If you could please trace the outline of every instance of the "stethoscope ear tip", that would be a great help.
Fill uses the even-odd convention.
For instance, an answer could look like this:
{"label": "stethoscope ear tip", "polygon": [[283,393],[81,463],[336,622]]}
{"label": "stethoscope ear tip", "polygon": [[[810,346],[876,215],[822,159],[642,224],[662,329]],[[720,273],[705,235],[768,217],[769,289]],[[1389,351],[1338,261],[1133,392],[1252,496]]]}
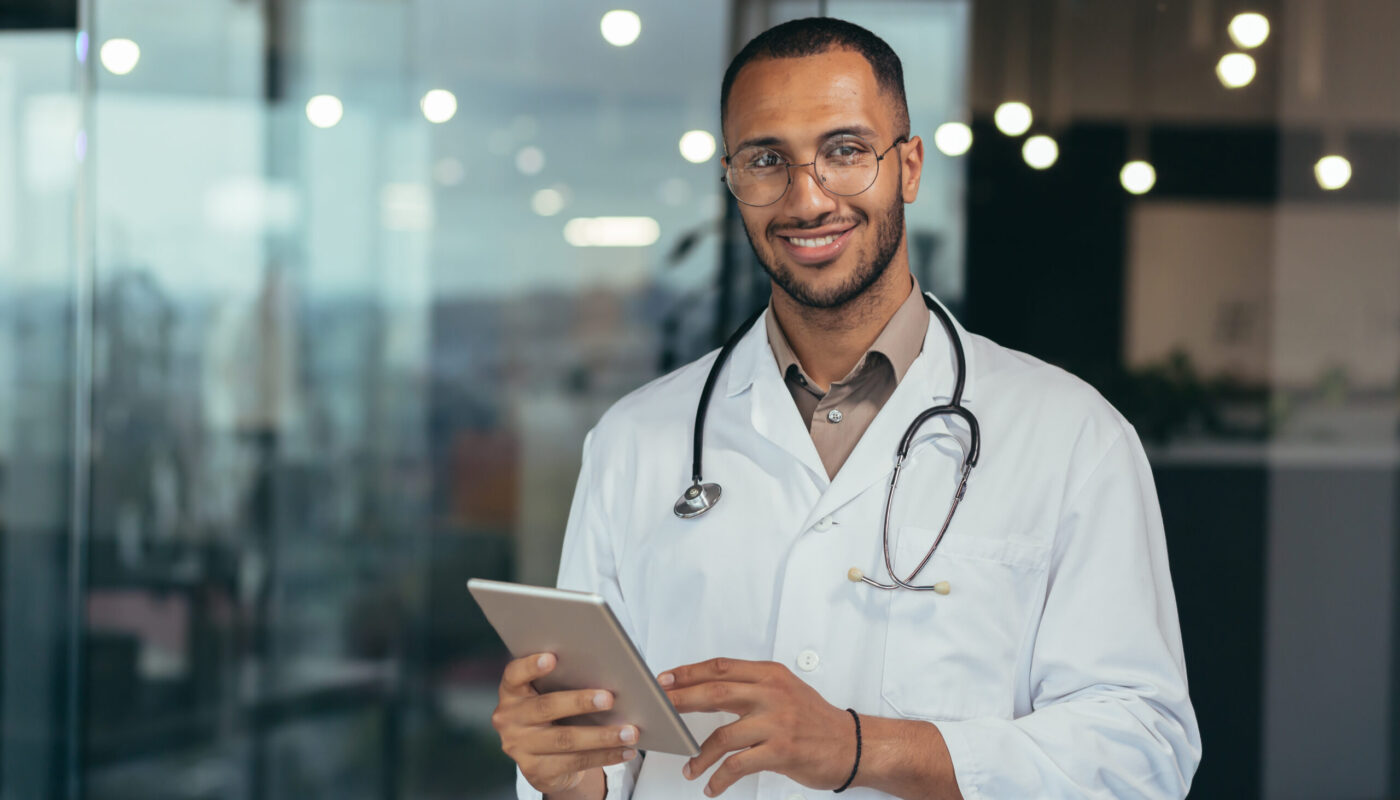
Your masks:
{"label": "stethoscope ear tip", "polygon": [[948,581],[941,581],[929,586],[914,586],[906,584],[883,584],[866,578],[862,570],[857,567],[852,566],[846,573],[848,580],[853,583],[867,583],[877,588],[891,590],[901,587],[919,590],[930,590],[939,595],[950,595],[951,587]]}

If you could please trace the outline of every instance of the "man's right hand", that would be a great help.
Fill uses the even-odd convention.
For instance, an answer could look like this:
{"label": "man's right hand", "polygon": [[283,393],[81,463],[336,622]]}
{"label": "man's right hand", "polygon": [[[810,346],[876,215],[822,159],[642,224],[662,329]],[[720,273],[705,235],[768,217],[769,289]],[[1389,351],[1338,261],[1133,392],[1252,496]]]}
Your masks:
{"label": "man's right hand", "polygon": [[602,785],[600,768],[634,759],[638,732],[636,726],[568,726],[556,724],[558,720],[611,708],[613,701],[611,693],[600,690],[563,691],[541,694],[531,685],[533,681],[551,672],[557,664],[554,654],[537,654],[514,660],[507,665],[499,689],[499,703],[492,716],[492,725],[501,737],[503,751],[516,762],[524,776],[535,789],[550,795],[586,791],[586,795],[595,795],[589,788]]}

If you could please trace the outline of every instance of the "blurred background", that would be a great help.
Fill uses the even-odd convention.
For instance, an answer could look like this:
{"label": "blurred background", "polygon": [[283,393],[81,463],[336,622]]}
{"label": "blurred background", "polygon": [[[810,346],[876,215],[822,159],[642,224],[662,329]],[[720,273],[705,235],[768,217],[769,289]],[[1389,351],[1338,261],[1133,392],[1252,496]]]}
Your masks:
{"label": "blurred background", "polygon": [[1400,798],[1400,39],[1400,3],[1386,0],[630,0],[625,7],[584,0],[7,0],[0,2],[0,797],[113,799],[510,798],[513,773],[488,722],[505,653],[463,588],[469,576],[552,584],[584,433],[615,398],[713,347],[767,292],[718,175],[718,91],[724,65],[745,40],[776,21],[822,13],[858,21],[888,40],[904,60],[912,121],[929,152],[921,194],[907,212],[913,270],[972,330],[1065,367],[1093,383],[1129,417],[1149,447],[1163,507],[1191,683],[1206,747],[1193,798]]}

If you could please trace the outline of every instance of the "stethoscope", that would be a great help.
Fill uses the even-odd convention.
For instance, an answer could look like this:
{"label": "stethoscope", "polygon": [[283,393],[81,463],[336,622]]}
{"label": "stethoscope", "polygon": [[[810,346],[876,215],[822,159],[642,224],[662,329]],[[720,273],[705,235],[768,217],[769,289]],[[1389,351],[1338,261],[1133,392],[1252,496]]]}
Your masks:
{"label": "stethoscope", "polygon": [[[948,594],[951,588],[945,580],[929,585],[917,585],[913,582],[928,563],[945,534],[964,495],[972,469],[977,463],[980,450],[980,429],[976,417],[961,404],[966,374],[966,362],[962,344],[950,317],[929,295],[923,295],[926,306],[939,319],[953,347],[956,365],[954,390],[949,403],[928,408],[915,417],[904,433],[897,450],[894,467],[887,489],[882,528],[882,547],[885,565],[892,583],[881,583],[865,575],[858,567],[851,567],[846,574],[849,580],[888,590],[899,588]],[[938,533],[926,554],[907,578],[901,579],[896,572],[890,550],[889,529],[894,492],[905,460],[920,428],[928,421],[939,416],[955,416],[965,421],[970,428],[970,446],[963,450],[959,482],[947,514]],[[721,348],[709,372],[700,396],[694,427],[692,484],[675,504],[674,514],[687,519],[700,516],[716,505],[721,495],[721,487],[715,483],[704,483],[702,475],[702,455],[704,424],[710,398],[719,375],[728,358],[741,339],[763,314],[762,308],[742,324]]]}

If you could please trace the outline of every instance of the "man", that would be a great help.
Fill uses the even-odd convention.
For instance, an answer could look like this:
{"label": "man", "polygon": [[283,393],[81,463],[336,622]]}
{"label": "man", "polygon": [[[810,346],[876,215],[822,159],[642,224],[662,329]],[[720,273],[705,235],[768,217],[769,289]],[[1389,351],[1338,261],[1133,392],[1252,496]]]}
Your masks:
{"label": "man", "polygon": [[[983,451],[959,510],[923,573],[911,576],[937,535],[971,430],[948,417],[927,425],[902,474],[886,540],[881,527],[895,446],[916,414],[955,395],[955,350],[909,274],[902,205],[916,200],[925,148],[910,132],[899,60],[883,41],[858,26],[827,18],[777,25],[746,46],[726,72],[721,103],[726,175],[753,247],[773,282],[768,313],[738,342],[710,401],[704,453],[706,477],[725,481],[724,501],[695,519],[679,519],[670,506],[688,474],[691,415],[714,355],[651,383],[616,404],[590,434],[566,536],[559,584],[604,595],[703,744],[696,759],[635,752],[635,727],[558,727],[556,720],[610,706],[607,691],[536,693],[529,683],[555,667],[551,653],[520,659],[507,666],[493,723],[520,769],[520,796],[560,798],[800,797],[809,790],[851,790],[852,796],[917,798],[1184,797],[1200,757],[1200,740],[1189,698],[1160,516],[1146,461],[1132,428],[1085,384],[1052,367],[956,328],[966,348],[966,406],[981,420]],[[888,552],[899,577],[940,591],[882,590],[846,579],[847,565],[880,575]]]}

